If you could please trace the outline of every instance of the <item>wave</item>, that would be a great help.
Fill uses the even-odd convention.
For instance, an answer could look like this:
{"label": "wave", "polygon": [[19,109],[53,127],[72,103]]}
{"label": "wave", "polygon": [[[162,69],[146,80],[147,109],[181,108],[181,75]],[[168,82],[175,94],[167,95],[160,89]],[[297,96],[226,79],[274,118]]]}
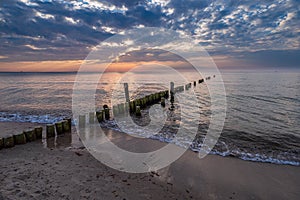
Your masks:
{"label": "wave", "polygon": [[[278,157],[274,157],[264,154],[263,152],[259,153],[248,152],[235,149],[229,150],[228,144],[223,141],[219,141],[222,145],[223,149],[222,147],[216,148],[217,144],[211,151],[207,152],[208,154],[217,155],[225,157],[233,157],[247,161],[259,162],[276,164],[285,165],[300,166],[300,159],[291,154],[284,152],[279,152]],[[186,149],[196,152],[200,152],[201,145],[182,140],[174,140],[171,136],[171,138],[164,137],[160,135],[154,135],[146,138],[156,140],[166,143],[171,143]],[[101,124],[101,126],[107,128],[115,130],[122,133],[131,135],[132,134],[137,135],[134,133],[124,133],[118,126],[116,122],[113,120]],[[141,134],[140,136],[145,137]]]}
{"label": "wave", "polygon": [[66,117],[62,116],[56,116],[48,114],[44,115],[29,115],[18,113],[11,114],[11,113],[4,112],[0,112],[0,122],[29,122],[33,123],[50,124],[55,123],[60,121],[64,119]]}

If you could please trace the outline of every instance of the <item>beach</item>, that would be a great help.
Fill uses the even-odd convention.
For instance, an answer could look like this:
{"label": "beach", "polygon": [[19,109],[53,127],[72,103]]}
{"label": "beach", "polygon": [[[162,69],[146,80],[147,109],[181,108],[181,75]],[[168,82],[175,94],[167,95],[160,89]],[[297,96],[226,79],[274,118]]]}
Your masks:
{"label": "beach", "polygon": [[[169,166],[155,172],[133,174],[117,171],[106,166],[97,160],[81,145],[73,127],[73,133],[65,135],[55,139],[55,145],[46,147],[44,139],[22,145],[18,145],[12,148],[0,150],[0,199],[298,199],[300,193],[299,189],[300,183],[300,168],[296,166],[271,164],[259,162],[244,161],[236,158],[213,155],[209,155],[202,159],[198,159],[196,152],[186,151],[183,156]],[[137,138],[111,130],[107,130],[112,142],[126,149],[137,149],[139,145],[148,150],[160,147],[166,144],[156,140]],[[26,128],[37,124],[6,122],[1,122],[1,131],[21,131]],[[61,141],[61,145],[57,145],[57,141]]]}
{"label": "beach", "polygon": [[0,0],[0,128],[0,200],[75,200],[80,199],[103,200],[174,200],[196,199],[201,200],[300,200],[300,35],[300,1],[215,1],[185,0],[110,1],[86,0],[75,1],[57,0]]}

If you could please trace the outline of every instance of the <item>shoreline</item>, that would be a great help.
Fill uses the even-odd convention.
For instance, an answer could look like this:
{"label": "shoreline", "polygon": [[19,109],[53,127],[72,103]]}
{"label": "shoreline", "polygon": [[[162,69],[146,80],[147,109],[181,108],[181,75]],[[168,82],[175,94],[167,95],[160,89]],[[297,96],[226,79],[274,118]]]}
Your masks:
{"label": "shoreline", "polygon": [[[16,196],[18,199],[41,198],[49,199],[62,198],[76,199],[76,197],[96,199],[162,199],[203,199],[297,199],[300,195],[300,168],[295,166],[246,161],[230,157],[223,157],[216,155],[209,155],[200,160],[195,152],[187,151],[176,161],[169,166],[154,173],[132,174],[117,171],[106,166],[95,159],[84,149],[79,146],[72,148],[63,145],[45,148],[42,141],[37,141],[16,146],[12,148],[0,150],[0,198],[11,199]],[[156,140],[137,138],[111,130],[106,130],[112,142],[125,149],[142,149],[149,151],[166,144]],[[0,126],[13,126],[15,130],[21,127],[18,123],[8,122]],[[57,137],[62,141],[70,141],[70,135]],[[73,138],[76,142],[80,144],[78,138]]]}
{"label": "shoreline", "polygon": [[[245,161],[257,162],[262,163],[269,163],[279,165],[287,165],[299,167],[300,166],[300,162],[293,160],[280,159],[272,157],[266,157],[262,154],[252,154],[250,157],[247,152],[242,153],[235,156],[230,154],[224,155],[224,152],[213,151],[208,154],[211,155],[215,155],[223,157],[230,157],[238,159]],[[7,121],[1,122],[0,120],[0,138],[8,134],[3,133],[3,128],[5,133],[5,131],[10,131],[13,133],[20,133],[18,131],[16,132],[7,128],[6,124],[17,124],[18,127],[22,127],[24,128],[20,131],[27,129],[31,129],[35,127],[43,127],[43,132],[45,132],[46,125],[45,123],[31,122],[19,122]],[[161,138],[157,138],[153,137],[154,138],[148,138],[148,139],[157,141],[161,142],[165,144],[174,144],[182,148],[185,148],[181,146],[181,145],[170,142],[163,141]],[[121,134],[126,134],[128,133],[124,133],[119,130],[109,126],[104,125],[103,129],[111,129],[116,132],[118,132]],[[188,150],[197,153],[200,151],[197,149],[188,148]],[[74,140],[70,139],[72,141],[69,143],[74,143]],[[72,130],[76,128],[72,125]],[[52,146],[56,146],[53,143]]]}

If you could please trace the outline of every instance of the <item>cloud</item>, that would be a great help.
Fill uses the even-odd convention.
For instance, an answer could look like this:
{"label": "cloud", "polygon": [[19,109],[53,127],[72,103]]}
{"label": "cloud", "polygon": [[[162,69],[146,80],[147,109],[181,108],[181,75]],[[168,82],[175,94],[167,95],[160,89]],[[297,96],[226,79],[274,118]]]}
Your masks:
{"label": "cloud", "polygon": [[[92,48],[104,40],[117,33],[121,33],[129,29],[139,27],[161,27],[178,31],[195,39],[199,44],[207,49],[211,54],[225,57],[229,54],[235,57],[241,57],[253,64],[258,64],[249,61],[253,59],[261,60],[264,65],[264,58],[257,56],[263,52],[268,52],[268,57],[282,55],[286,52],[291,55],[297,54],[300,46],[300,4],[298,0],[273,1],[263,0],[246,0],[242,1],[228,0],[130,0],[105,0],[101,1],[91,0],[72,1],[64,0],[2,0],[0,8],[0,51],[1,61],[32,61],[84,59]],[[285,60],[294,65],[294,61]]]}
{"label": "cloud", "polygon": [[47,48],[39,48],[33,45],[32,45],[26,44],[28,45],[24,45],[24,46],[29,48],[33,50],[44,50]]}

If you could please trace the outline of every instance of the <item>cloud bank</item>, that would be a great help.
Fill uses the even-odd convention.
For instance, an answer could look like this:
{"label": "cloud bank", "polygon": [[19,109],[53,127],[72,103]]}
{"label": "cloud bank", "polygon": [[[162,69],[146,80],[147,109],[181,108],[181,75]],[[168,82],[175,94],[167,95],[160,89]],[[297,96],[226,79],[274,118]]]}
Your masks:
{"label": "cloud bank", "polygon": [[[298,67],[300,62],[300,2],[296,0],[281,0],[277,1],[263,0],[245,0],[241,1],[231,0],[217,0],[213,1],[205,0],[127,0],[123,1],[111,0],[104,1],[86,0],[75,1],[61,0],[1,0],[0,5],[0,62],[80,60],[85,58],[92,48],[105,39],[115,34],[132,28],[145,27],[161,27],[174,30],[191,37],[210,52],[213,57],[231,60],[241,64],[245,62],[250,66],[277,67]],[[228,61],[224,66],[234,64]]]}

